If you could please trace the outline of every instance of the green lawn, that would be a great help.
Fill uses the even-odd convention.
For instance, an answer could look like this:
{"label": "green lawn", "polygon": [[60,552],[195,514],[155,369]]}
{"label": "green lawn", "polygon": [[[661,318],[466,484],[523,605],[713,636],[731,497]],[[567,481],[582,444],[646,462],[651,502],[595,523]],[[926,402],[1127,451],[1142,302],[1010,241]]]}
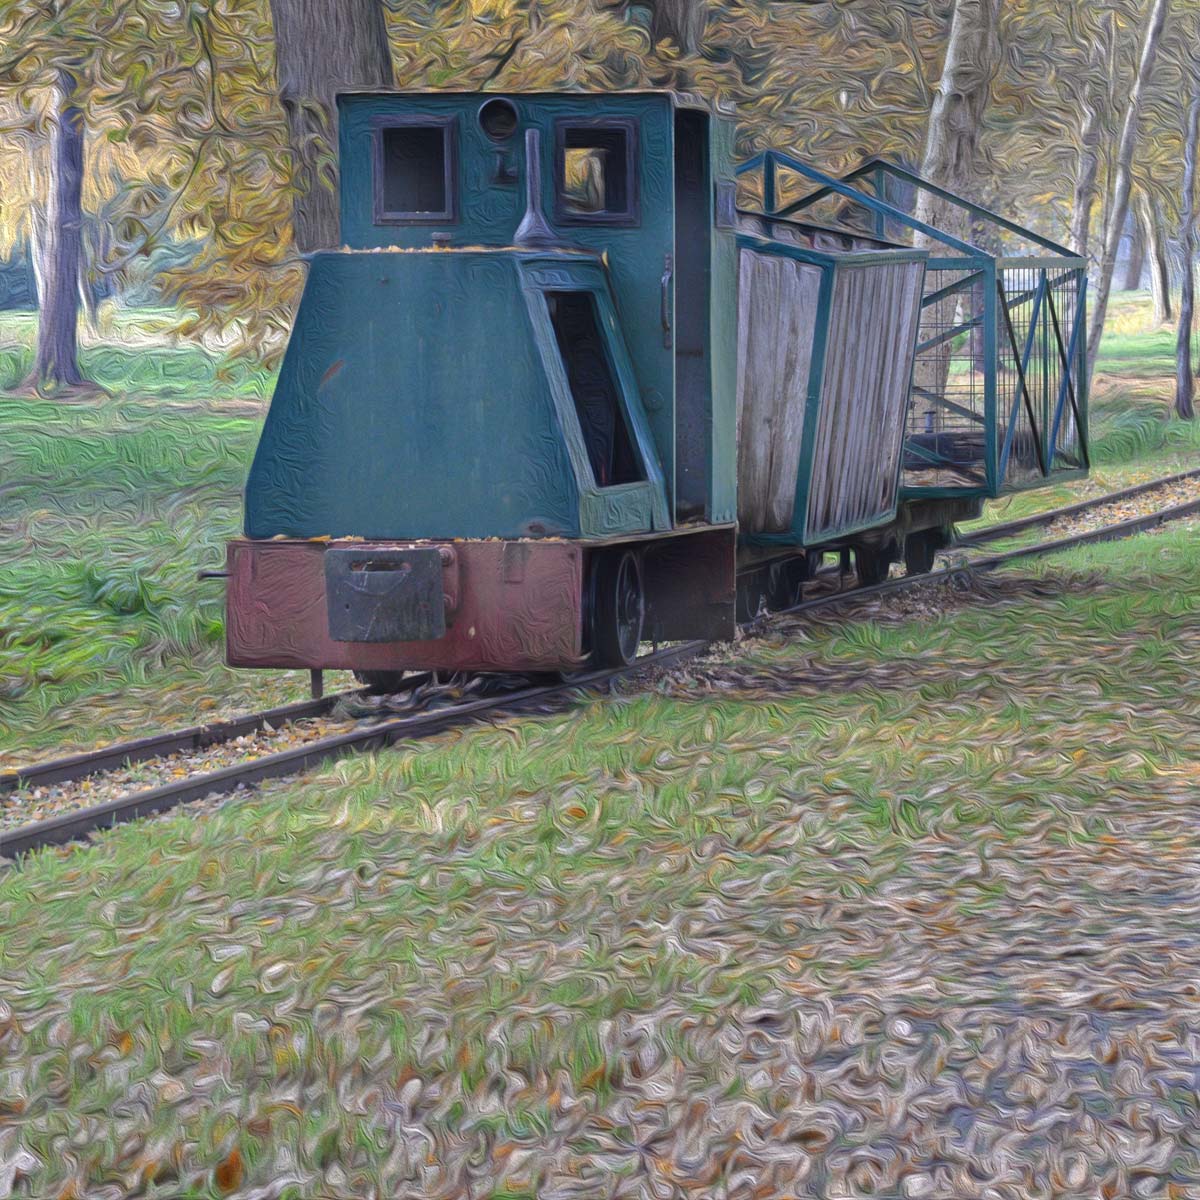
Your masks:
{"label": "green lawn", "polygon": [[[749,1140],[798,1145],[831,1192],[878,1139],[917,1149],[883,1159],[881,1194],[905,1194],[898,1174],[936,1161],[964,1097],[957,1075],[1006,1029],[1040,1047],[1037,1091],[1011,1093],[1006,1156],[1046,1155],[1036,1096],[1064,1087],[1060,1123],[1097,1114],[1088,1153],[1122,1171],[1121,1123],[1162,1100],[1153,1077],[1174,1043],[1153,1024],[1154,996],[1173,995],[1170,1021],[1191,1019],[1198,962],[1195,898],[1162,890],[1194,858],[1200,679],[1200,547],[1190,527],[986,578],[971,594],[894,605],[817,625],[789,623],[674,677],[614,699],[583,699],[573,713],[516,719],[362,758],[230,803],[200,823],[186,813],[105,834],[92,849],[40,854],[0,880],[0,1105],[27,1155],[30,1196],[157,1177],[162,1196],[216,1196],[233,1176],[249,1191],[284,1179],[283,1196],[454,1195],[455,1170],[492,1181],[476,1195],[533,1197],[586,1174],[694,1181]],[[1111,994],[1131,1028],[1113,1051],[1094,1013]],[[1072,943],[1086,927],[1086,953],[1030,967],[1028,956]],[[934,1042],[895,1041],[894,1012],[936,1033]],[[1109,1053],[1122,1090],[1079,1073]],[[834,1101],[850,1078],[872,1101]],[[1195,1119],[1194,1095],[1172,1120]],[[843,1127],[839,1102],[862,1117]]]}
{"label": "green lawn", "polygon": [[[92,847],[41,853],[0,874],[0,1186],[34,1197],[112,1195],[321,1197],[594,1194],[638,1173],[664,1194],[742,1195],[737,1180],[819,1194],[931,1195],[970,1108],[976,1137],[1000,1128],[999,1171],[1023,1171],[1005,1196],[1043,1194],[1042,1181],[1076,1179],[1072,1147],[1086,1146],[1092,1190],[1062,1186],[1057,1194],[1133,1195],[1161,1160],[1189,1187],[1200,1175],[1190,1143],[1167,1154],[1129,1129],[1197,1127],[1192,1032],[1200,1020],[1195,798],[1200,747],[1200,546],[1195,525],[1000,572],[960,592],[900,596],[824,622],[784,622],[679,674],[565,711],[449,733],[232,799],[202,821],[191,810],[103,834]],[[113,399],[68,405],[0,396],[2,707],[6,744],[29,750],[176,723],[210,703],[259,703],[264,683],[220,666],[220,588],[193,580],[238,525],[238,499],[269,380],[190,347],[150,367],[134,321],[124,344],[89,351]],[[1116,478],[1178,467],[1197,445],[1156,398],[1127,404],[1102,382],[1095,452]],[[0,323],[0,352],[17,375],[29,331]]]}
{"label": "green lawn", "polygon": [[[165,317],[141,314],[113,321],[108,344],[85,348],[84,369],[111,392],[111,398],[66,402],[22,398],[0,391],[0,564],[0,764],[28,754],[132,735],[152,727],[183,723],[229,708],[259,707],[259,700],[300,697],[307,683],[299,673],[234,673],[223,667],[223,590],[219,581],[197,582],[198,569],[223,566],[223,542],[240,528],[240,492],[253,452],[272,380],[244,362],[223,360],[194,345],[171,346],[155,328]],[[33,324],[28,314],[4,314],[0,324],[0,387],[9,386],[28,369]]]}

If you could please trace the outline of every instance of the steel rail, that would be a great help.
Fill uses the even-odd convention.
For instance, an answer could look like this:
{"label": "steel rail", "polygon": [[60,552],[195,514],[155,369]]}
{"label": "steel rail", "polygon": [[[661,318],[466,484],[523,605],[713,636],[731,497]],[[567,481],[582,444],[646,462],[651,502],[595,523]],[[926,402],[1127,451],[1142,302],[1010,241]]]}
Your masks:
{"label": "steel rail", "polygon": [[[255,713],[152,735],[0,772],[0,795],[23,788],[75,781],[85,777],[173,754],[209,748],[261,730],[267,725],[274,727],[297,720],[328,715],[340,700],[360,693],[354,690],[307,701],[296,702]],[[1193,478],[1200,477],[1200,467],[1136,485],[1058,509],[966,534],[956,540],[955,547],[970,547],[1002,539],[1033,528]],[[412,688],[427,679],[427,675],[415,675],[409,683]]]}
{"label": "steel rail", "polygon": [[333,694],[319,699],[296,702],[251,714],[152,735],[42,762],[0,773],[0,795],[24,788],[76,781],[93,774],[118,769],[123,766],[167,756],[174,753],[201,750],[233,740],[238,737],[259,732],[268,724],[274,727],[302,719],[327,715],[340,699],[359,694],[351,691]]}
{"label": "steel rail", "polygon": [[995,569],[1024,558],[1039,557],[1086,545],[1118,540],[1200,513],[1200,498],[1115,524],[996,554],[967,560],[936,571],[887,579],[878,584],[854,588],[806,601],[773,615],[796,614],[906,588],[942,583]]}
{"label": "steel rail", "polygon": [[967,547],[995,541],[1035,528],[1051,524],[1059,520],[1153,491],[1162,487],[1200,477],[1200,467],[1129,487],[1063,507],[1009,522],[988,527],[962,535],[955,540],[954,547]]}
{"label": "steel rail", "polygon": [[[679,664],[703,653],[711,644],[700,640],[676,644],[639,658],[629,667],[588,672],[565,681],[541,685],[445,708],[396,718],[308,743],[299,747],[118,798],[102,805],[69,811],[35,823],[0,832],[0,856],[12,858],[41,847],[71,842],[97,830],[170,809],[186,802],[224,794],[271,779],[292,776],[348,754],[378,750],[405,739],[421,737],[492,715],[514,712],[582,690],[598,689],[615,679],[641,673],[647,669]],[[934,585],[988,571],[1025,558],[1037,557],[1084,545],[1121,539],[1200,512],[1199,499],[1120,523],[976,559],[929,573],[892,578],[875,585],[831,592],[769,615],[776,616],[799,615],[913,587]]]}
{"label": "steel rail", "polygon": [[403,716],[310,742],[304,745],[124,796],[104,804],[68,811],[31,824],[0,831],[0,856],[13,857],[37,848],[76,840],[90,832],[167,810],[185,802],[223,794],[271,779],[294,775],[344,755],[381,749],[406,738],[422,737],[493,714],[518,710],[583,689],[597,689],[615,678],[683,661],[704,652],[710,643],[693,641],[671,646],[637,659],[630,667],[591,671],[561,682],[536,686],[441,709]]}

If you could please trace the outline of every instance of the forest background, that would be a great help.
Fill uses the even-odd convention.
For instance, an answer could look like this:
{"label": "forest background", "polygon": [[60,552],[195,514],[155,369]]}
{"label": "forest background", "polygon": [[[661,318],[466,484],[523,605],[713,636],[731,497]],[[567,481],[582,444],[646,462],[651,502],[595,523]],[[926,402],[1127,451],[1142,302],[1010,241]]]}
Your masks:
{"label": "forest background", "polygon": [[274,363],[282,349],[303,281],[302,252],[337,242],[332,97],[347,87],[492,90],[678,88],[737,106],[740,154],[783,148],[837,174],[874,155],[889,157],[1092,258],[1093,358],[1113,286],[1136,286],[1149,271],[1156,325],[1181,318],[1175,406],[1180,416],[1192,416],[1191,307],[1196,145],[1200,113],[1200,3],[1180,0],[754,0],[726,5],[689,0],[3,0],[0,11],[0,306],[38,308],[37,347],[27,376],[0,384],[51,395],[92,388],[78,362],[78,330],[104,298],[175,309],[175,333]]}

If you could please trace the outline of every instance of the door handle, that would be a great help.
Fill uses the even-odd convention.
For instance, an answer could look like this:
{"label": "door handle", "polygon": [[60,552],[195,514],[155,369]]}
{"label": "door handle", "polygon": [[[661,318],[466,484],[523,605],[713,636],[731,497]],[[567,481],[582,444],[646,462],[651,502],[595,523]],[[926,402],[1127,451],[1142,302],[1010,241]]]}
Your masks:
{"label": "door handle", "polygon": [[671,285],[673,274],[673,255],[667,254],[664,261],[664,270],[661,280],[661,320],[663,336],[663,347],[669,349],[672,345],[672,334],[670,296]]}

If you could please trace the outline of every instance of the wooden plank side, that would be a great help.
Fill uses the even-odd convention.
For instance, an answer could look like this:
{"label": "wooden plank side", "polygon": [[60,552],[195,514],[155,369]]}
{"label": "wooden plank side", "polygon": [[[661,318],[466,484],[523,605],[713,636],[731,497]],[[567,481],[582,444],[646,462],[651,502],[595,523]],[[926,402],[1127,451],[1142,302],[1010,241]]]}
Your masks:
{"label": "wooden plank side", "polygon": [[863,526],[889,516],[896,499],[896,465],[901,446],[920,300],[921,264],[896,263],[842,269],[836,282],[830,318],[831,324],[808,515],[810,535]]}
{"label": "wooden plank side", "polygon": [[[920,263],[907,265],[897,272],[898,297],[897,302],[901,321],[896,340],[897,355],[892,367],[891,388],[904,396],[907,405],[914,367],[916,338],[919,326],[924,286],[924,273]],[[905,404],[895,411],[894,419],[888,427],[886,443],[882,448],[885,461],[890,464],[885,479],[884,505],[890,508],[896,501],[900,478],[897,468],[902,455],[907,421]]]}
{"label": "wooden plank side", "polygon": [[820,268],[781,257],[744,250],[740,254],[739,277],[738,486],[738,521],[746,532],[785,532],[792,524],[821,278]]}

